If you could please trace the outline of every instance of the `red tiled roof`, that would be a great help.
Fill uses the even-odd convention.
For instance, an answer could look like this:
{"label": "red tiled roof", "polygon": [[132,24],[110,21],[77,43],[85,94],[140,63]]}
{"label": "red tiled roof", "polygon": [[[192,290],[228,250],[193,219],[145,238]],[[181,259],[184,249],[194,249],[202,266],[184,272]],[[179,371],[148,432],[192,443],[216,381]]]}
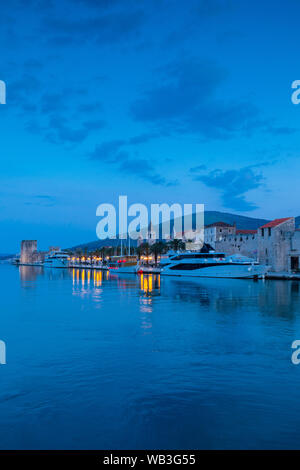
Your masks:
{"label": "red tiled roof", "polygon": [[205,225],[205,228],[214,227],[233,227],[233,226],[227,223],[223,222],[217,222],[207,225]]}
{"label": "red tiled roof", "polygon": [[257,232],[257,230],[236,230],[236,234],[256,234]]}
{"label": "red tiled roof", "polygon": [[274,220],[260,227],[260,229],[268,228],[272,228],[277,226],[291,219],[292,219],[292,217],[288,217],[286,218],[274,219]]}

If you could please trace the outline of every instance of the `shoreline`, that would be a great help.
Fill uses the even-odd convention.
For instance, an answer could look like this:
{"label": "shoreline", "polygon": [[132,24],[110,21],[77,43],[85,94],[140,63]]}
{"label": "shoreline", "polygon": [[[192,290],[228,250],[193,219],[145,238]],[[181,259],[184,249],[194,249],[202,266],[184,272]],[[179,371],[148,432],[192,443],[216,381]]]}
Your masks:
{"label": "shoreline", "polygon": [[[300,274],[295,273],[281,272],[270,272],[264,276],[264,280],[295,280],[300,281]],[[96,270],[109,271],[107,267],[95,266],[73,265],[75,266],[60,267],[56,267],[52,268],[46,267],[46,269],[79,269]],[[28,263],[28,264],[22,263],[13,265],[17,267],[20,266],[27,266],[39,268],[45,268],[42,264],[40,265]],[[138,272],[130,272],[130,274],[138,274]],[[146,272],[142,274],[154,274],[150,272]],[[5,264],[9,264],[11,263],[2,263]],[[154,273],[159,274],[161,273]]]}

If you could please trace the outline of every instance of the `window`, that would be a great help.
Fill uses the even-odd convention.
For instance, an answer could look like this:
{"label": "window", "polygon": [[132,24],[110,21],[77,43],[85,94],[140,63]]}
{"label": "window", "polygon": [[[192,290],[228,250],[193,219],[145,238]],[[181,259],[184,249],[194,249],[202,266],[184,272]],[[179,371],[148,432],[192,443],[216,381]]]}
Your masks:
{"label": "window", "polygon": [[264,229],[262,227],[261,232],[261,236],[264,237]]}
{"label": "window", "polygon": [[[222,266],[230,264],[226,262],[222,263],[216,263],[212,262],[210,263],[198,263],[200,264],[181,263],[170,267],[169,269],[173,271],[173,270],[176,271],[176,270],[181,271],[188,270],[188,271],[192,270],[203,269],[209,267]],[[230,263],[231,266],[234,263]]]}
{"label": "window", "polygon": [[199,254],[184,254],[175,256],[171,258],[171,261],[176,260],[191,259],[195,259],[220,258],[224,259],[225,255],[224,253],[201,253]]}
{"label": "window", "polygon": [[206,265],[202,264],[192,264],[182,263],[170,267],[169,269],[172,270],[194,270],[202,268],[202,267]]}
{"label": "window", "polygon": [[271,229],[269,226],[268,231],[268,236],[271,236]]}
{"label": "window", "polygon": [[299,257],[291,257],[291,270],[294,271],[298,271],[299,269]]}

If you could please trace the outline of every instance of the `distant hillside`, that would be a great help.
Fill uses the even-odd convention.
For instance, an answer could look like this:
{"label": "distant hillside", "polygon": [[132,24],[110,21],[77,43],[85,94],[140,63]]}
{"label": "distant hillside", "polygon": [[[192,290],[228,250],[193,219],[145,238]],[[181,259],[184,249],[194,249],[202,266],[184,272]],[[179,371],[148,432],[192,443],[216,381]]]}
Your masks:
{"label": "distant hillside", "polygon": [[254,230],[268,222],[269,220],[265,219],[261,219],[243,216],[229,213],[225,213],[216,211],[205,211],[205,225],[209,225],[209,224],[221,221],[228,223],[232,225],[235,223],[238,229],[244,229]]}
{"label": "distant hillside", "polygon": [[[120,241],[119,239],[115,239],[115,240],[110,239],[108,240],[98,240],[90,242],[85,243],[68,248],[66,249],[73,251],[93,251],[100,248],[104,246],[109,246],[113,247],[118,246],[120,245]],[[131,246],[136,246],[136,242],[130,240]],[[124,239],[123,242],[125,241]]]}
{"label": "distant hillside", "polygon": [[0,260],[6,260],[14,258],[16,256],[13,254],[0,254]]}
{"label": "distant hillside", "polygon": [[[216,211],[205,211],[205,225],[208,225],[212,223],[222,221],[233,225],[235,223],[238,229],[249,229],[254,230],[268,222],[268,219],[260,219],[243,216],[229,213],[225,213]],[[117,240],[98,240],[81,244],[70,248],[69,249],[73,251],[79,250],[82,251],[92,251],[100,248],[104,246],[116,246],[120,245],[120,240],[116,239]],[[131,240],[131,246],[136,246],[137,242]],[[173,221],[171,221],[171,231],[173,226]],[[300,224],[300,217],[298,217],[299,221],[298,224]],[[126,240],[126,245],[128,242]]]}

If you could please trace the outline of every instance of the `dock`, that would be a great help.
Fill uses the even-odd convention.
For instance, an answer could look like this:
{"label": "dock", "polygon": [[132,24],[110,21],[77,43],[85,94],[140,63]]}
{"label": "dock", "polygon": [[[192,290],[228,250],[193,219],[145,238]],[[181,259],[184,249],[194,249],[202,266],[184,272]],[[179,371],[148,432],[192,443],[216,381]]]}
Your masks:
{"label": "dock", "polygon": [[276,280],[276,279],[281,280],[296,280],[300,281],[300,273],[296,273],[280,272],[268,272],[265,277],[265,279]]}

